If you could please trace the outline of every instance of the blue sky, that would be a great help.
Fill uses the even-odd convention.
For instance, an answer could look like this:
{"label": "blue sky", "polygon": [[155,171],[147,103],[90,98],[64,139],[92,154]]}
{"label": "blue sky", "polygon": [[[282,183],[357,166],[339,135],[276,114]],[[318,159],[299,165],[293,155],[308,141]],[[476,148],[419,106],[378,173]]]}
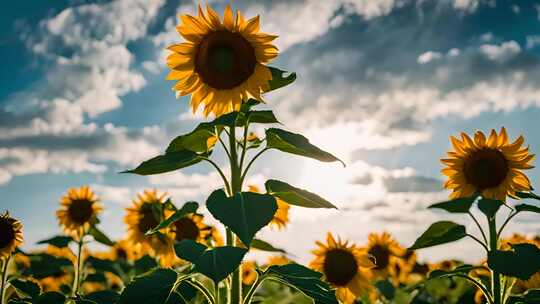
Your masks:
{"label": "blue sky", "polygon": [[[344,159],[348,165],[345,169],[336,164],[324,164],[271,152],[257,165],[249,183],[262,184],[267,178],[280,178],[323,195],[341,207],[341,211],[292,209],[292,222],[286,231],[263,230],[260,236],[287,249],[302,261],[307,260],[314,240],[323,238],[327,230],[362,243],[370,231],[389,230],[406,246],[431,222],[444,218],[445,214],[424,210],[427,205],[445,198],[438,160],[449,147],[448,135],[506,126],[512,137],[524,134],[533,151],[540,149],[537,118],[540,114],[540,6],[533,1],[490,1],[468,0],[425,1],[378,0],[339,0],[329,1],[234,1],[246,16],[262,15],[262,30],[279,35],[280,56],[272,65],[299,73],[295,84],[264,97],[286,128],[306,134],[314,142]],[[177,13],[193,13],[196,3],[189,1],[21,1],[2,8],[0,22],[0,83],[0,194],[2,206],[24,222],[28,247],[38,240],[58,232],[54,215],[59,199],[69,186],[92,185],[106,206],[102,224],[116,239],[123,236],[123,211],[137,192],[149,187],[168,192],[177,204],[190,200],[204,201],[209,192],[219,187],[219,177],[203,164],[180,172],[152,178],[117,174],[161,152],[173,137],[194,127],[202,118],[188,113],[187,99],[176,100],[166,77],[164,46],[182,41],[174,29]],[[453,246],[420,252],[423,258],[451,257],[476,259],[472,243],[464,241]],[[540,224],[531,217],[524,217],[508,230],[540,234]],[[534,169],[529,173],[534,185],[540,181],[540,171]],[[220,11],[225,3],[212,3]],[[472,227],[465,219],[455,218]]]}

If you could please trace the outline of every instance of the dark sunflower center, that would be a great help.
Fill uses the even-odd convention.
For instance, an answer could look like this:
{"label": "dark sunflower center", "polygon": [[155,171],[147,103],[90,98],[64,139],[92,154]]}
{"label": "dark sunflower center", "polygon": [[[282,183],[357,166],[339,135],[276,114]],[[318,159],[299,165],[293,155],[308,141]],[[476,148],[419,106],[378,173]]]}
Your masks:
{"label": "dark sunflower center", "polygon": [[0,248],[4,248],[10,245],[11,243],[15,238],[15,232],[13,228],[13,225],[8,220],[4,218],[0,218]]}
{"label": "dark sunflower center", "polygon": [[121,259],[126,260],[128,256],[127,252],[123,249],[121,248],[117,248],[116,250],[116,254],[119,259]]}
{"label": "dark sunflower center", "polygon": [[325,258],[323,266],[323,270],[326,277],[329,282],[337,286],[344,286],[348,284],[354,277],[358,271],[358,265],[355,258],[353,254],[348,251],[341,249],[333,249],[328,251]]}
{"label": "dark sunflower center", "polygon": [[183,218],[175,222],[176,235],[175,239],[178,241],[185,240],[183,239],[196,240],[199,236],[199,229],[197,225],[191,219],[187,218]]}
{"label": "dark sunflower center", "polygon": [[507,161],[502,152],[494,149],[489,149],[485,149],[479,150],[471,154],[466,160],[464,164],[464,171],[467,182],[475,186],[480,190],[491,188],[500,185],[505,179],[509,170]]}
{"label": "dark sunflower center", "polygon": [[68,209],[68,213],[72,221],[76,223],[81,225],[86,223],[92,218],[93,214],[93,202],[85,199],[80,200],[73,200],[71,204],[69,205]]}
{"label": "dark sunflower center", "polygon": [[159,223],[158,219],[157,219],[153,209],[151,205],[144,204],[141,208],[140,212],[141,216],[139,219],[137,226],[139,230],[143,233],[145,233],[150,230],[156,227]]}
{"label": "dark sunflower center", "polygon": [[226,31],[217,31],[207,35],[200,44],[195,59],[195,69],[205,83],[214,88],[224,90],[236,87],[244,82],[253,74],[256,64],[256,58],[254,49],[248,41],[238,33]]}
{"label": "dark sunflower center", "polygon": [[378,245],[374,245],[369,251],[369,255],[370,254],[375,258],[375,262],[376,266],[375,269],[384,269],[389,265],[390,253],[387,247],[385,246]]}

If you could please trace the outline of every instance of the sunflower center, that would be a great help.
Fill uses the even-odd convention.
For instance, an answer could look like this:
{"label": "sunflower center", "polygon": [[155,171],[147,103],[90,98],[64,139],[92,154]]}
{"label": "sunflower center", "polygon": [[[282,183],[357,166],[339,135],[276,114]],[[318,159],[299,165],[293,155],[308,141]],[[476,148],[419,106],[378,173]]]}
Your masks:
{"label": "sunflower center", "polygon": [[326,277],[329,282],[337,286],[344,286],[348,284],[354,277],[358,271],[358,265],[354,256],[351,252],[341,249],[333,249],[328,251],[325,258],[323,266],[323,270]]}
{"label": "sunflower center", "polygon": [[150,230],[156,227],[159,223],[157,219],[153,209],[151,205],[144,204],[141,208],[140,213],[141,215],[137,224],[138,229],[143,233],[145,233]]}
{"label": "sunflower center", "polygon": [[502,152],[498,150],[485,148],[472,153],[466,160],[464,164],[464,171],[467,182],[481,190],[495,187],[501,184],[505,180],[509,170],[508,163]]}
{"label": "sunflower center", "polygon": [[72,221],[80,225],[87,223],[92,217],[94,212],[93,209],[93,202],[85,199],[81,199],[77,200],[73,200],[71,204],[69,205],[68,209],[68,213]]}
{"label": "sunflower center", "polygon": [[9,221],[4,218],[0,218],[0,248],[4,248],[11,244],[11,243],[15,238],[15,232],[13,228],[13,226]]}
{"label": "sunflower center", "polygon": [[201,42],[195,58],[195,69],[202,79],[204,83],[216,89],[224,90],[236,87],[244,82],[253,74],[256,64],[256,58],[254,48],[241,34],[223,30],[225,31],[218,31],[208,34]]}
{"label": "sunflower center", "polygon": [[378,245],[374,245],[369,251],[369,255],[370,254],[375,257],[375,262],[376,266],[375,269],[384,269],[389,265],[390,253],[387,247]]}
{"label": "sunflower center", "polygon": [[199,229],[197,225],[191,219],[187,218],[181,218],[181,219],[175,222],[176,235],[175,239],[178,241],[185,240],[183,239],[196,240],[199,236]]}
{"label": "sunflower center", "polygon": [[128,256],[127,252],[122,248],[117,248],[116,250],[116,254],[118,258],[123,260],[127,260]]}

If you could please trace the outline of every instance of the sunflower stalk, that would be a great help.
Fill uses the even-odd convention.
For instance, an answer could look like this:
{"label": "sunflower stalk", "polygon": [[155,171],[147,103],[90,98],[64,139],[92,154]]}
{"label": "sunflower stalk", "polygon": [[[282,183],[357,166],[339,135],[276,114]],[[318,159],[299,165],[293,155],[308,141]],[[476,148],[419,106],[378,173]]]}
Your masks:
{"label": "sunflower stalk", "polygon": [[79,294],[78,293],[81,283],[80,281],[81,279],[81,274],[82,270],[81,267],[82,255],[82,251],[84,243],[84,234],[83,234],[78,242],[77,262],[75,270],[75,274],[73,286],[72,291],[72,296],[75,297]]}
{"label": "sunflower stalk", "polygon": [[[497,271],[492,269],[491,272],[491,278],[493,301],[494,304],[502,304],[501,297],[501,276]],[[496,224],[496,220],[495,216],[491,217],[488,217],[489,228],[490,242],[490,252],[496,251],[498,248],[498,236]]]}
{"label": "sunflower stalk", "polygon": [[5,288],[6,284],[7,276],[8,265],[11,257],[11,255],[6,258],[2,259],[2,276],[0,290],[0,303],[3,304],[4,302]]}

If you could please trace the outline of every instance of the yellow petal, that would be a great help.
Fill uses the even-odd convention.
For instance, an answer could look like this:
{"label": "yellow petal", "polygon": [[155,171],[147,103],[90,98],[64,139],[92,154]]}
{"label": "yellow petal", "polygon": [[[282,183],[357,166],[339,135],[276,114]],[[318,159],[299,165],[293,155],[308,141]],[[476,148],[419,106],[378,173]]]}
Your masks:
{"label": "yellow petal", "polygon": [[233,31],[235,26],[234,22],[234,18],[233,13],[231,9],[230,5],[226,5],[224,13],[224,18],[223,23],[226,28],[231,31]]}
{"label": "yellow petal", "polygon": [[477,147],[485,147],[486,145],[486,138],[482,131],[477,131],[475,134],[474,138],[475,144],[476,142]]}
{"label": "yellow petal", "polygon": [[258,15],[248,20],[243,30],[243,33],[249,34],[258,32],[260,29],[260,18]]}
{"label": "yellow petal", "polygon": [[487,146],[490,148],[494,148],[493,149],[497,147],[498,137],[496,131],[493,129],[492,129],[489,137],[487,142]]}

